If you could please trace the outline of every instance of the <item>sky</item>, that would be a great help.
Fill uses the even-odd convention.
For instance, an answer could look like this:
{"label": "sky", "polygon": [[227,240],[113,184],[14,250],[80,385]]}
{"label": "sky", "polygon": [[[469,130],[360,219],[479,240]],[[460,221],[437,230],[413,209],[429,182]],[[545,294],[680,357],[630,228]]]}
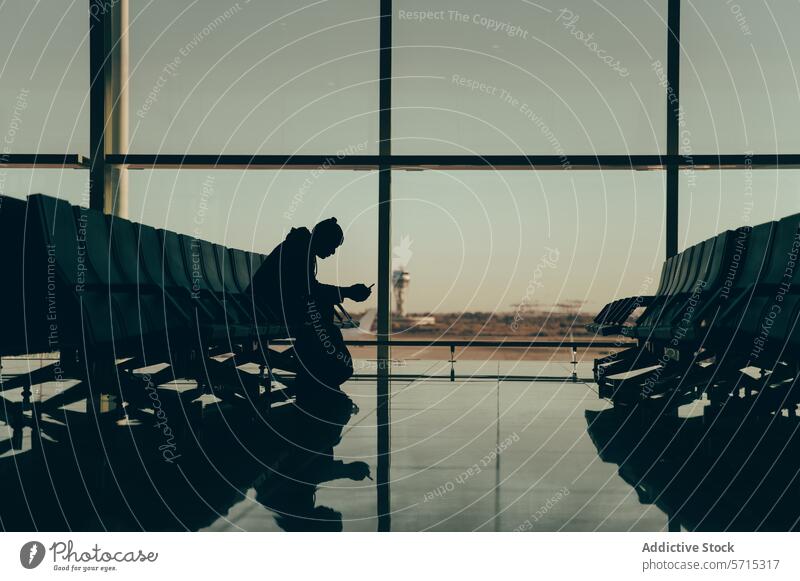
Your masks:
{"label": "sky", "polygon": [[[393,149],[395,153],[542,154],[642,154],[664,152],[666,104],[660,66],[666,66],[666,0],[442,1],[396,0],[393,19]],[[377,153],[378,2],[365,0],[171,1],[131,0],[131,153]],[[392,177],[394,262],[412,274],[407,309],[417,312],[512,310],[519,303],[544,306],[576,300],[592,310],[615,297],[637,293],[658,275],[664,255],[664,173],[659,171],[578,171],[567,168],[557,171],[396,171]],[[791,27],[800,19],[800,3],[792,0],[685,1],[682,6],[682,153],[800,153],[800,88],[793,60],[800,57],[800,40]],[[336,215],[345,228],[347,240],[337,256],[320,265],[321,278],[345,284],[376,281],[377,177],[373,171],[157,170],[130,172],[130,219],[266,253],[292,228]],[[0,0],[0,134],[9,153],[88,153],[88,2]],[[724,229],[800,212],[800,171],[697,171],[681,175],[679,240],[682,249]],[[84,170],[16,170],[0,167],[0,193],[21,197],[38,191],[80,202],[88,175]]]}

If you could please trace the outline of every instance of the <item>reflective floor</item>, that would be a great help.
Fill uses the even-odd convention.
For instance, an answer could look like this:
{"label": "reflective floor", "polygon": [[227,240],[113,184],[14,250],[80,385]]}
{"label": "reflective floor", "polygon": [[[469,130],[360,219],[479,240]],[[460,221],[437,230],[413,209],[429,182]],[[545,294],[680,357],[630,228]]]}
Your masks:
{"label": "reflective floor", "polygon": [[[156,390],[163,418],[139,414],[100,431],[85,418],[85,401],[68,402],[55,413],[40,414],[38,432],[27,427],[13,430],[22,388],[4,388],[4,439],[0,441],[0,471],[4,484],[0,513],[4,530],[177,530],[514,531],[786,530],[798,527],[796,425],[784,417],[765,425],[702,427],[702,404],[681,409],[681,417],[656,421],[646,415],[618,413],[597,397],[594,384],[580,379],[591,375],[590,366],[578,364],[578,381],[567,380],[574,368],[567,362],[458,362],[456,381],[450,382],[447,362],[408,361],[396,366],[402,376],[391,381],[391,449],[378,450],[375,402],[376,383],[368,377],[355,378],[343,387],[358,410],[356,414],[339,400],[311,409],[299,403],[276,404],[263,416],[244,405],[231,405],[210,395],[182,399],[194,386],[179,383]],[[33,387],[33,402],[62,397],[68,384],[51,382]],[[38,362],[4,361],[4,386],[13,385],[13,377]],[[388,482],[375,482],[379,454],[389,459]],[[497,373],[524,377],[502,381],[474,378]],[[388,502],[378,503],[378,484],[388,489]]]}

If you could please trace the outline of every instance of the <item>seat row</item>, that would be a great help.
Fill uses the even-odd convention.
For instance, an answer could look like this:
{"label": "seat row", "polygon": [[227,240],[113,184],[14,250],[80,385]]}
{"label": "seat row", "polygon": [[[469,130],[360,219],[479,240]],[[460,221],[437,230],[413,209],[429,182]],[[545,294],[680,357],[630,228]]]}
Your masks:
{"label": "seat row", "polygon": [[217,349],[228,353],[255,340],[286,336],[287,332],[276,317],[255,307],[248,291],[252,275],[265,259],[263,255],[226,247],[166,230],[160,230],[36,193],[25,202],[5,197],[0,202],[0,221],[3,251],[11,282],[4,287],[2,309],[5,321],[1,345],[3,355],[49,351],[77,350],[88,353],[141,358],[149,362],[160,362],[177,350]]}
{"label": "seat row", "polygon": [[[636,339],[636,345],[595,360],[595,377],[602,395],[616,400],[635,401],[651,398],[675,397],[675,403],[684,402],[684,396],[702,394],[715,385],[755,385],[742,370],[755,367],[766,380],[761,385],[785,383],[787,373],[796,373],[800,366],[800,266],[797,259],[800,248],[800,213],[780,220],[724,232],[688,248],[664,262],[658,288],[652,296],[621,299],[608,304],[587,328],[598,334],[620,334]],[[636,307],[647,305],[645,309],[633,323],[627,321]],[[786,408],[793,408],[796,397],[785,397]]]}

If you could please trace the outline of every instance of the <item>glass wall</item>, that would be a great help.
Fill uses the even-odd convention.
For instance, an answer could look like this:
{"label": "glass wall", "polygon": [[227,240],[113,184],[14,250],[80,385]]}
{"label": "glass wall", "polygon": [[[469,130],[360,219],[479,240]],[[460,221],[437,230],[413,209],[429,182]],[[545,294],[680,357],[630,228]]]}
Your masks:
{"label": "glass wall", "polygon": [[89,150],[88,92],[89,83],[88,18],[87,2],[72,0],[53,0],[46,2],[0,2],[0,102],[4,103],[0,116],[0,154],[29,153],[75,153],[87,155]]}
{"label": "glass wall", "polygon": [[[393,269],[408,272],[409,280],[404,307],[412,315],[445,314],[458,323],[468,313],[483,313],[476,321],[483,325],[497,312],[593,313],[612,298],[640,294],[657,281],[664,255],[664,173],[620,171],[504,171],[429,171],[421,172],[393,172]],[[499,327],[493,324],[492,329],[472,325],[470,333],[513,335],[519,333],[536,333],[535,328]],[[413,329],[419,321],[411,320],[397,331]],[[452,335],[453,329],[439,329]]]}
{"label": "glass wall", "polygon": [[131,86],[131,152],[168,153],[329,154],[344,150],[362,153],[377,153],[378,65],[378,3],[355,0],[316,2],[284,0],[265,2],[200,0],[191,2],[158,2],[131,0]]}
{"label": "glass wall", "polygon": [[787,0],[764,2],[707,2],[700,0],[683,0],[682,5],[682,24],[681,97],[687,133],[693,153],[794,153],[800,150],[800,120],[797,115],[800,99],[796,59],[800,51],[800,39],[796,33],[796,24],[800,19],[800,4]]}
{"label": "glass wall", "polygon": [[472,0],[450,0],[433,5],[419,0],[395,1],[393,27],[393,152],[406,154],[594,154],[651,153],[665,150],[665,100],[661,77],[666,69],[666,0],[646,2],[577,0],[569,3],[546,0],[542,2],[512,1],[489,3]]}
{"label": "glass wall", "polygon": [[[665,248],[665,187],[663,171],[571,171],[568,154],[656,154],[665,152],[666,115],[667,1],[577,0],[571,3],[514,1],[495,4],[466,0],[431,5],[415,0],[394,1],[392,20],[392,153],[428,155],[433,166],[437,154],[538,154],[564,157],[564,165],[555,171],[395,170],[392,177],[392,268],[409,272],[410,284],[403,308],[413,314],[511,311],[536,306],[594,312],[608,300],[641,291],[643,283],[659,271]],[[335,158],[378,152],[379,4],[352,0],[313,2],[154,2],[131,0],[131,152],[139,153],[321,154],[335,162],[312,170],[130,170],[131,218],[244,248],[268,251],[293,227],[336,215],[345,227],[348,242],[336,258],[319,265],[322,277],[340,283],[377,281],[378,181],[375,171],[341,171]],[[792,152],[799,147],[796,114],[800,92],[791,58],[800,48],[788,28],[800,15],[798,5],[787,0],[761,5],[683,1],[681,5],[681,150],[682,154]],[[88,153],[88,20],[85,3],[65,0],[51,3],[6,3],[0,6],[0,39],[6,56],[0,71],[0,94],[8,105],[0,122],[6,153]],[[799,212],[798,170],[709,170],[699,166],[680,173],[680,249],[724,229]],[[88,177],[82,170],[0,169],[0,193],[21,197],[36,191],[60,195],[73,203],[85,203]],[[558,254],[558,267],[541,268],[546,253]]]}
{"label": "glass wall", "polygon": [[[130,219],[230,246],[266,254],[282,241],[292,227],[312,228],[318,221],[335,216],[345,232],[345,243],[332,258],[319,262],[319,277],[323,282],[345,286],[358,282],[375,283],[377,275],[377,172],[328,171],[316,170],[298,171],[168,170],[130,171]],[[374,308],[374,297],[358,308]]]}
{"label": "glass wall", "polygon": [[21,199],[25,199],[29,194],[40,193],[60,197],[74,205],[89,205],[89,172],[82,169],[48,169],[14,168],[4,167],[0,163],[0,195]]}
{"label": "glass wall", "polygon": [[800,170],[743,169],[731,170],[683,171],[681,177],[679,249],[685,248],[725,230],[747,225],[753,226],[767,221],[776,220],[791,214],[800,212]]}

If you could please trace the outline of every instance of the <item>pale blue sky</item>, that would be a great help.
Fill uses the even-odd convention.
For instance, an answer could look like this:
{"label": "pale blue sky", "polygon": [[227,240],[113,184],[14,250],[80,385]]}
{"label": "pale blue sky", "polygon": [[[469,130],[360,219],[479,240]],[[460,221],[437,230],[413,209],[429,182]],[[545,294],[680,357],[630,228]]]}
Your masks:
{"label": "pale blue sky", "polygon": [[[654,63],[666,61],[666,0],[499,1],[395,1],[394,146],[396,153],[652,153],[664,150],[665,97]],[[131,151],[181,153],[335,153],[341,149],[373,154],[377,149],[377,2],[365,0],[237,2],[131,0]],[[649,276],[657,275],[664,252],[663,172],[436,172],[394,172],[394,242],[409,238],[410,310],[507,310],[522,299],[544,305],[567,300],[588,301],[592,308],[615,296],[637,292]],[[682,93],[685,153],[800,152],[800,92],[793,60],[800,57],[800,42],[792,27],[800,18],[800,3],[790,0],[739,0],[736,11],[725,1],[683,1]],[[336,260],[320,269],[329,280],[375,282],[377,177],[371,172],[328,171],[315,178],[309,171],[132,171],[130,218],[227,243],[268,252],[289,227],[336,215],[347,229],[347,243]],[[0,128],[11,152],[88,152],[88,1],[0,1]],[[680,241],[682,247],[749,220],[754,223],[800,211],[800,171],[704,172],[682,176]],[[81,170],[0,170],[0,190],[13,196],[40,190],[78,202],[87,182]],[[554,267],[535,270],[548,249],[557,249],[560,258]],[[201,213],[203,182],[214,182],[206,211]],[[600,53],[618,62],[616,69],[600,60]],[[533,277],[542,284],[530,295]],[[437,13],[423,20],[416,11]]]}

